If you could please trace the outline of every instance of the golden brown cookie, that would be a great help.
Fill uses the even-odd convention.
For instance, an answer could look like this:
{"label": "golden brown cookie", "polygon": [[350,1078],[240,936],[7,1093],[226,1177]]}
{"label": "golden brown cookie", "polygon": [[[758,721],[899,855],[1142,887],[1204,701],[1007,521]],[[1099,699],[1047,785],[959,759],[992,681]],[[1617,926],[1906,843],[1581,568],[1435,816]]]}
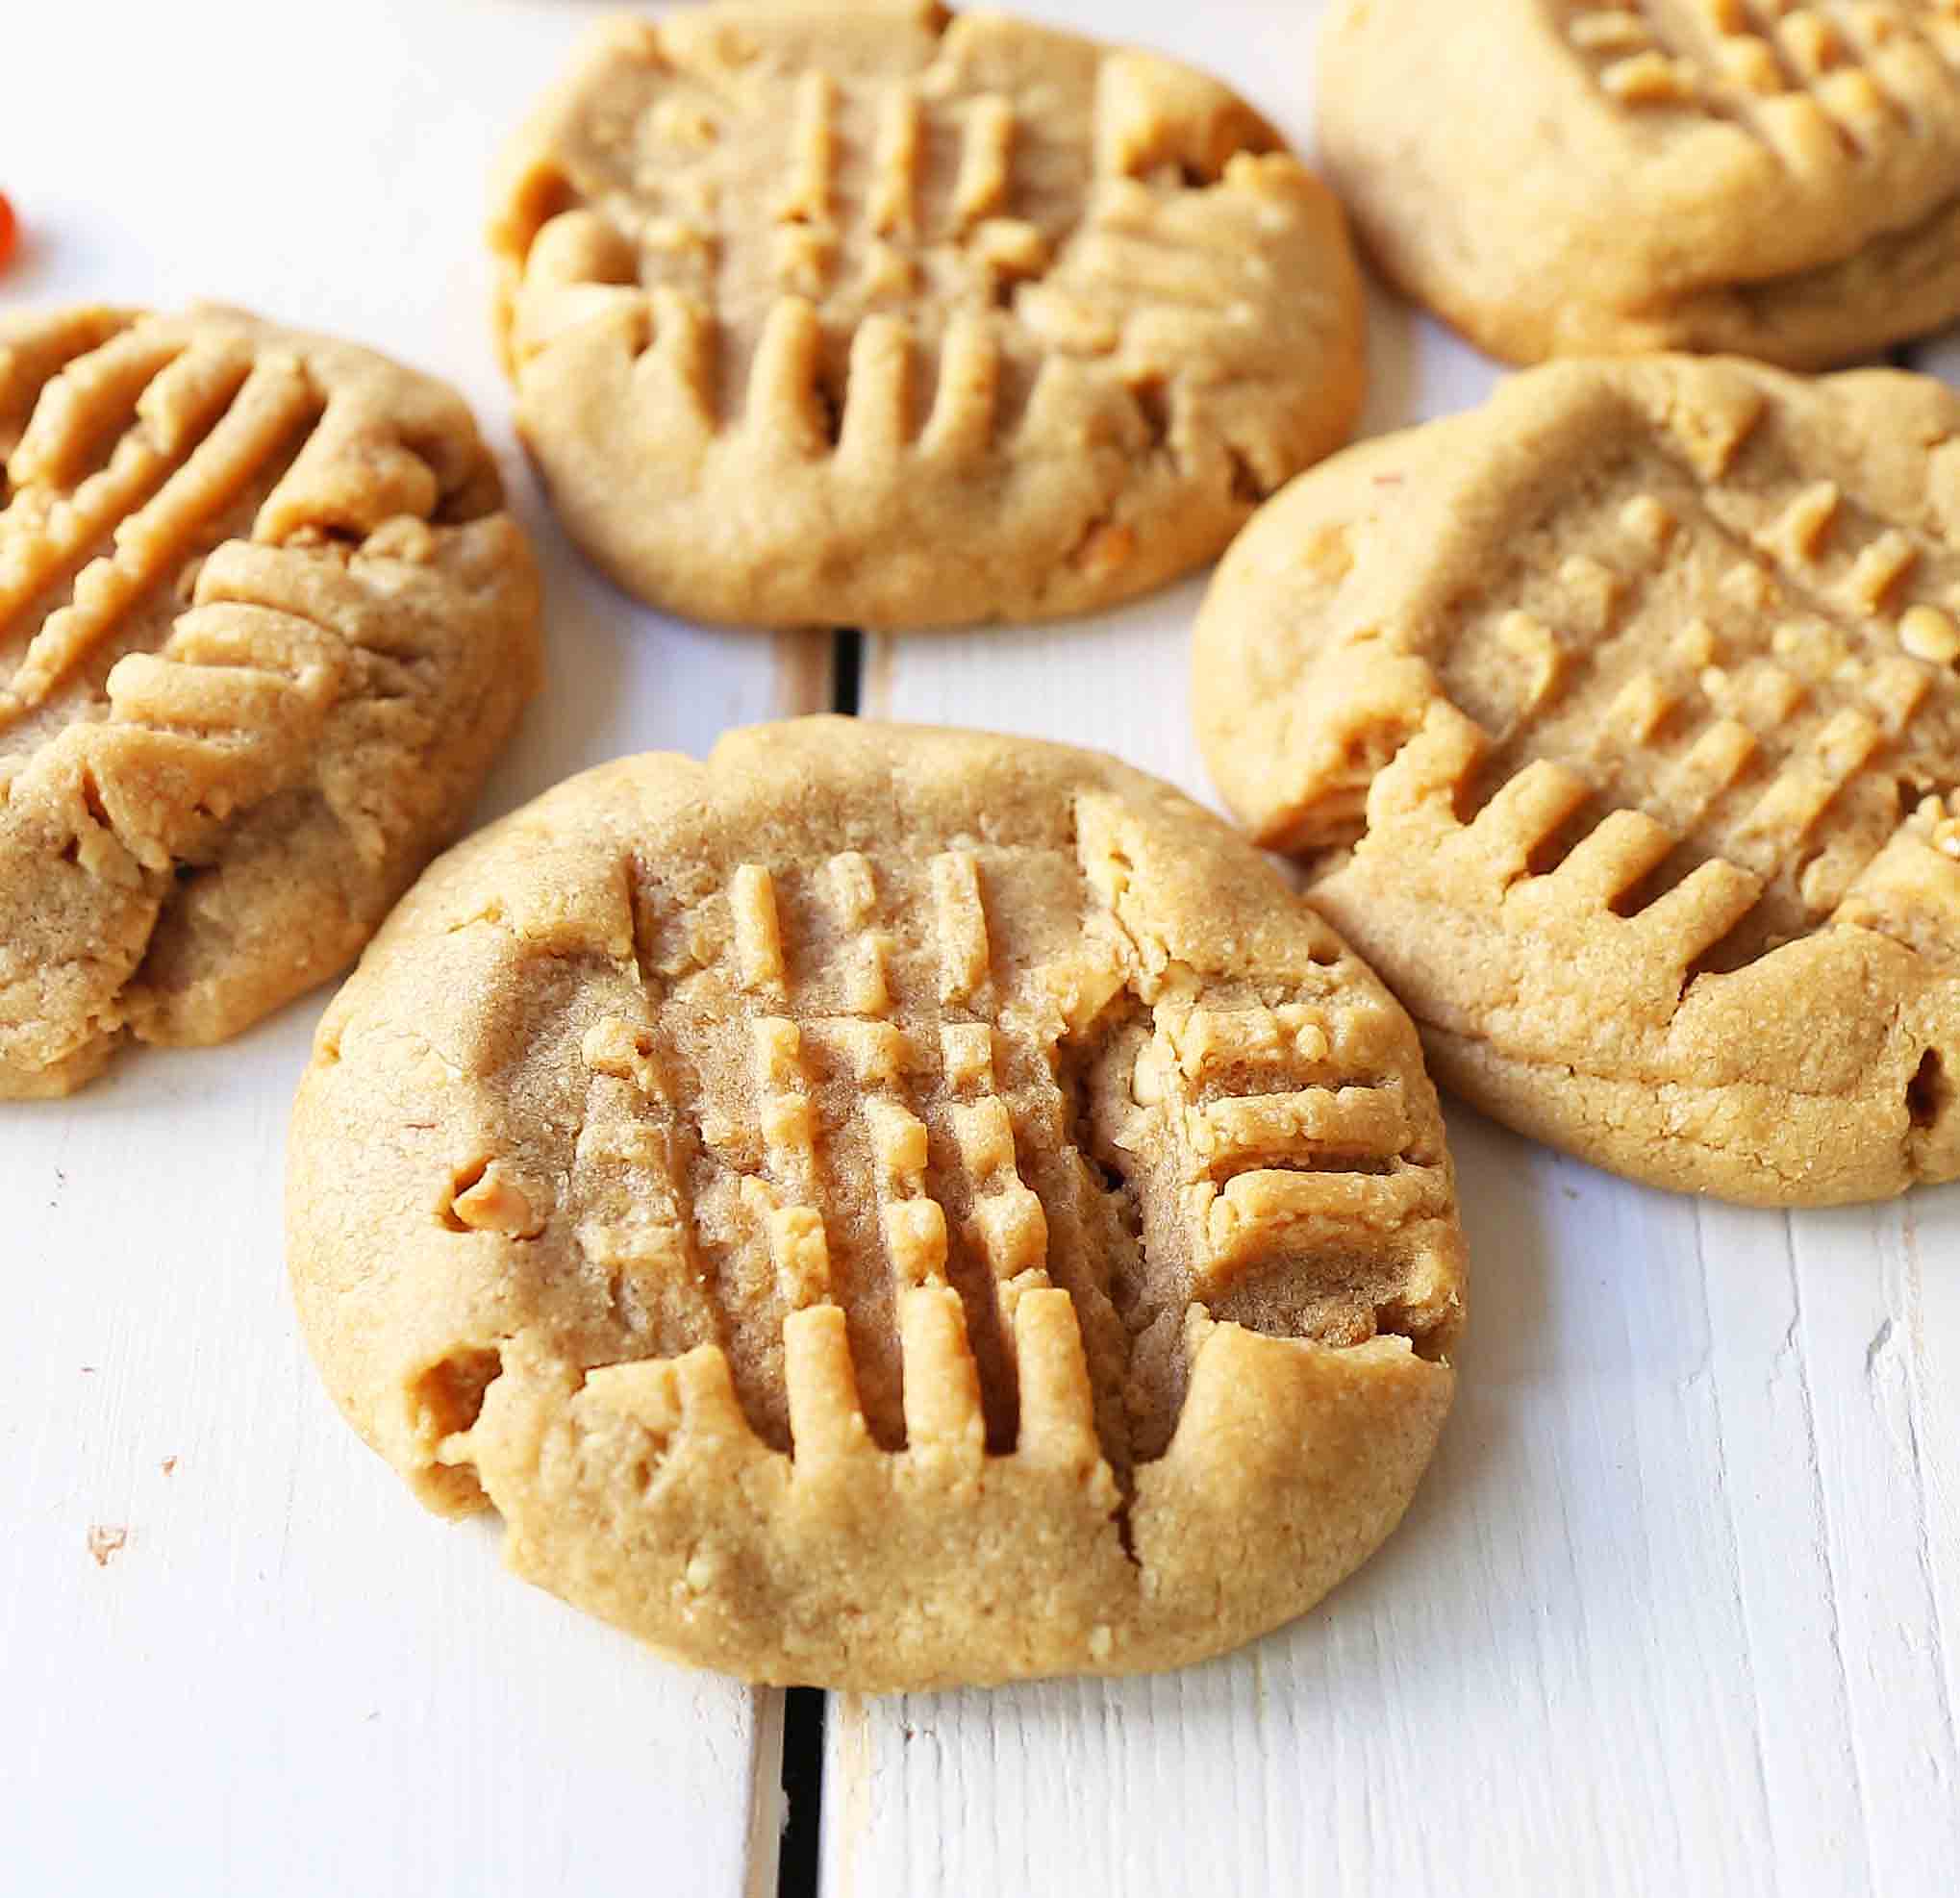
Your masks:
{"label": "golden brown cookie", "polygon": [[533,562],[466,410],[447,387],[365,351],[209,307],[170,318],[98,309],[0,315],[0,1096],[63,1093],[96,1075],[122,1036],[178,1044],[220,1041],[346,963],[426,861],[458,828],[537,678],[540,629]]}
{"label": "golden brown cookie", "polygon": [[1483,410],[1365,445],[1296,483],[1261,513],[1221,565],[1197,627],[1195,678],[1198,731],[1219,787],[1262,842],[1318,860],[1311,898],[1381,971],[1417,1018],[1438,1077],[1511,1124],[1636,1178],[1747,1202],[1795,1205],[1873,1198],[1960,1171],[1960,397],[1928,379],[1874,370],[1812,383],[1741,362],[1674,358],[1550,365],[1511,380]]}
{"label": "golden brown cookie", "polygon": [[1681,349],[1744,353],[1795,367],[1825,367],[1927,332],[1960,315],[1960,5],[1954,0],[1870,0],[1854,5],[1799,6],[1788,0],[1489,0],[1439,7],[1430,0],[1344,0],[1320,42],[1319,127],[1326,162],[1374,256],[1399,284],[1496,354],[1523,362],[1557,355]]}
{"label": "golden brown cookie", "polygon": [[955,16],[926,0],[878,0],[852,8],[790,4],[691,8],[601,26],[505,156],[491,234],[503,272],[498,323],[524,430],[571,534],[627,587],[675,612],[736,624],[917,627],[1078,612],[1137,594],[1216,556],[1263,495],[1346,437],[1362,398],[1360,287],[1338,206],[1251,109],[1217,82],[1179,65],[986,12]]}
{"label": "golden brown cookie", "polygon": [[290,1264],[303,1326],[331,1391],[360,1431],[437,1510],[497,1509],[518,1572],[687,1661],[759,1679],[868,1689],[1166,1667],[1226,1649],[1301,1611],[1371,1552],[1400,1517],[1448,1409],[1464,1272],[1451,1166],[1412,1026],[1383,989],[1247,843],[1169,788],[1103,758],[1029,741],[815,719],[731,735],[707,762],[649,755],[581,775],[444,858],[399,908],[324,1020],[293,1118],[288,1202]]}

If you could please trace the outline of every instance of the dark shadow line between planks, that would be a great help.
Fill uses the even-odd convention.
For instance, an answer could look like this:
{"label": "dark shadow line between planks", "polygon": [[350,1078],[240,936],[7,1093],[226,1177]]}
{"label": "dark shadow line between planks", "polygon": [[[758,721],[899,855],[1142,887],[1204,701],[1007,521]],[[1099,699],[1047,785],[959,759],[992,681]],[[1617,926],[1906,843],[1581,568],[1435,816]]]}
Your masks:
{"label": "dark shadow line between planks", "polygon": [[861,712],[865,653],[865,636],[859,631],[840,630],[834,635],[833,668],[833,712],[857,717]]}
{"label": "dark shadow line between planks", "polygon": [[817,1898],[820,1874],[820,1836],[827,1696],[821,1689],[794,1686],[787,1690],[782,1743],[782,1785],[785,1797],[785,1819],[778,1864],[777,1898]]}

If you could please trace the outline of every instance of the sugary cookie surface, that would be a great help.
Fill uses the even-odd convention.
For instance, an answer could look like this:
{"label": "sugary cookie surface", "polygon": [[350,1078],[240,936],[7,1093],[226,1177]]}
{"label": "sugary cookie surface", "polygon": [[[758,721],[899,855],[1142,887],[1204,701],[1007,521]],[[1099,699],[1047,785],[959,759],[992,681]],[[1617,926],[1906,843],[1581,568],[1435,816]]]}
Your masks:
{"label": "sugary cookie surface", "polygon": [[1741,352],[1796,367],[1824,367],[1932,330],[1960,312],[1960,7],[1948,0],[1797,5],[1789,0],[1513,0],[1440,10],[1417,0],[1346,0],[1322,43],[1320,129],[1329,164],[1366,237],[1393,276],[1495,353],[1522,362],[1556,354],[1679,349]]}
{"label": "sugary cookie surface", "polygon": [[685,1658],[760,1678],[874,1687],[1169,1665],[1233,1644],[1300,1611],[1370,1551],[1399,1517],[1446,1409],[1462,1295],[1461,1240],[1440,1119],[1407,1017],[1250,848],[1181,797],[1106,760],[1030,743],[816,720],[736,735],[703,766],[673,757],[629,761],[579,778],[444,860],[407,901],[326,1020],[295,1117],[289,1216],[294,1281],[314,1355],[351,1420],[439,1508],[496,1507],[518,1570]]}
{"label": "sugary cookie surface", "polygon": [[0,317],[0,1095],[62,1093],[96,1074],[123,1036],[176,1043],[220,1040],[348,961],[434,849],[455,832],[537,675],[537,598],[530,558],[465,409],[447,388],[360,350],[214,309],[170,318],[92,309]]}
{"label": "sugary cookie surface", "polygon": [[1230,801],[1265,841],[1320,861],[1312,898],[1369,958],[1418,1016],[1439,1075],[1507,1120],[1635,1176],[1742,1199],[1786,1204],[1873,1197],[1960,1170],[1960,398],[1926,379],[1872,371],[1812,384],[1731,361],[1558,364],[1513,380],[1484,411],[1368,445],[1298,483],[1260,517],[1221,567],[1198,631],[1198,720],[1209,762]]}
{"label": "sugary cookie surface", "polygon": [[696,616],[751,624],[936,625],[1081,611],[1142,591],[1215,555],[1260,498],[1345,437],[1363,390],[1360,288],[1338,208],[1248,105],[1192,69],[995,15],[887,0],[849,10],[790,5],[692,8],[603,25],[504,157],[491,237],[505,273],[498,319],[525,430],[569,529],[623,583],[655,602]]}

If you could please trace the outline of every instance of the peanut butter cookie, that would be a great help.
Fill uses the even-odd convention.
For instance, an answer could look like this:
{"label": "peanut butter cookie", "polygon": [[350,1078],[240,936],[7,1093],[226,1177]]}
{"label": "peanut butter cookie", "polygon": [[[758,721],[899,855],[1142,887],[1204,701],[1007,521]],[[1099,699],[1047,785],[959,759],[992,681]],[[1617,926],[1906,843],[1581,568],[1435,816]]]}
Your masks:
{"label": "peanut butter cookie", "polygon": [[1247,843],[1172,790],[1105,759],[1027,741],[812,719],[730,736],[705,765],[668,755],[623,761],[578,777],[444,858],[401,905],[323,1022],[294,1113],[289,1192],[289,1255],[302,1323],[330,1389],[361,1433],[440,1511],[498,1510],[516,1571],[687,1661],[763,1680],[869,1689],[1165,1667],[1223,1650],[1298,1613],[1369,1555],[1396,1523],[1430,1455],[1451,1395],[1464,1271],[1451,1167],[1413,1027],[1386,992]]}
{"label": "peanut butter cookie", "polygon": [[515,141],[499,173],[491,237],[504,273],[497,321],[525,432],[571,534],[629,589],[680,614],[742,624],[918,627],[1079,612],[1139,593],[1216,556],[1262,496],[1345,438],[1361,402],[1363,336],[1359,283],[1338,206],[1251,109],[1217,82],[1174,63],[988,13],[955,16],[924,0],[695,7],[603,25]]}
{"label": "peanut butter cookie", "polygon": [[1675,349],[1740,352],[1794,367],[1825,367],[1927,332],[1960,315],[1960,0],[1871,0],[1859,5],[1802,6],[1788,0],[1490,0],[1439,7],[1430,0],[1344,0],[1321,41],[1319,129],[1327,163],[1375,257],[1401,286],[1498,355],[1523,362],[1555,355]]}
{"label": "peanut butter cookie", "polygon": [[1316,860],[1311,900],[1370,959],[1417,1017],[1438,1077],[1512,1125],[1636,1178],[1743,1201],[1790,1206],[1867,1199],[1960,1175],[1960,397],[1929,379],[1872,370],[1812,383],[1739,361],[1667,358],[1548,365],[1510,381],[1484,410],[1365,445],[1297,482],[1258,517],[1221,565],[1197,628],[1197,726],[1217,782],[1261,841]]}
{"label": "peanut butter cookie", "polygon": [[467,412],[452,391],[365,351],[211,308],[171,318],[89,309],[0,316],[0,1096],[62,1094],[96,1075],[124,1035],[167,1044],[220,1041],[346,963],[434,851],[456,832],[536,680],[540,633],[533,563]]}

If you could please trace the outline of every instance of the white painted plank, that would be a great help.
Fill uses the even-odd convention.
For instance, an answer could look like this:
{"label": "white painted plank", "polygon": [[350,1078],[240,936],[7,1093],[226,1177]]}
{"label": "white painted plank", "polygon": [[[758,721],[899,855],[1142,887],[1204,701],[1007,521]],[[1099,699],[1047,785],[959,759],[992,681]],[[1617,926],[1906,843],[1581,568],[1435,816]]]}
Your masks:
{"label": "white painted plank", "polygon": [[[42,1894],[141,1888],[161,1894],[546,1893],[640,1886],[656,1861],[668,1885],[710,1896],[773,1886],[781,1700],[675,1669],[503,1574],[490,1529],[435,1523],[333,1413],[299,1348],[284,1284],[278,1207],[287,1107],[322,998],[313,997],[217,1053],[133,1056],[73,1103],[0,1106],[1,1262],[25,1302],[0,1339],[0,1766],[9,1889]],[[480,237],[490,153],[590,13],[550,0],[343,0],[326,12],[219,0],[163,8],[82,5],[8,9],[0,177],[30,231],[0,299],[174,304],[210,294],[380,346],[462,385],[497,448],[546,570],[551,682],[484,801],[488,814],[617,752],[661,746],[702,751],[726,725],[828,703],[828,642],[762,640],[686,628],[634,607],[591,572],[551,526],[514,441],[488,330],[490,273]]]}
{"label": "white painted plank", "polygon": [[1777,1216],[1706,1205],[1697,1211],[1713,1350],[1703,1373],[1712,1386],[1760,1726],[1774,1862],[1782,1888],[1805,1889],[1827,1867],[1844,1881],[1831,1888],[1886,1892],[1943,1889],[1956,1852],[1953,1632],[1960,1608],[1960,1521],[1956,1521],[1956,1419],[1950,1386],[1960,1367],[1960,1191],[1946,1187],[1889,1206]]}
{"label": "white painted plank", "polygon": [[[1960,1680],[1960,1188],[1920,1193],[1890,1209],[1793,1216],[1692,1203],[1631,1186],[1520,1141],[1452,1102],[1448,1111],[1473,1251],[1472,1316],[1457,1412],[1406,1524],[1379,1558],[1299,1625],[1219,1663],[1164,1680],[833,1703],[824,1831],[826,1893],[1068,1887],[1082,1898],[1214,1890],[1887,1893],[1945,1890],[1956,1851],[1953,1712]],[[866,708],[876,715],[993,727],[1102,745],[1208,796],[1186,719],[1185,662],[1197,583],[1078,626],[871,644]],[[1161,42],[1238,78],[1295,137],[1305,134],[1304,9],[1118,10],[1083,5],[1039,9]],[[1497,372],[1434,325],[1377,296],[1369,433],[1480,401]],[[1960,382],[1960,340],[1920,357]]]}
{"label": "white painted plank", "polygon": [[1947,1526],[1932,1521],[1927,1504],[1933,1480],[1951,1486],[1957,1447],[1925,1433],[1924,1380],[1960,1369],[1960,1332],[1925,1333],[1920,1226],[1954,1237],[1955,1194],[1949,1190],[1907,1207],[1851,1210],[1791,1219],[1792,1252],[1800,1297],[1798,1318],[1814,1422],[1816,1467],[1837,1615],[1857,1786],[1865,1819],[1873,1888],[1881,1892],[1937,1889],[1960,1860],[1960,1764],[1950,1694],[1952,1656],[1944,1637],[1955,1609],[1956,1549]]}

